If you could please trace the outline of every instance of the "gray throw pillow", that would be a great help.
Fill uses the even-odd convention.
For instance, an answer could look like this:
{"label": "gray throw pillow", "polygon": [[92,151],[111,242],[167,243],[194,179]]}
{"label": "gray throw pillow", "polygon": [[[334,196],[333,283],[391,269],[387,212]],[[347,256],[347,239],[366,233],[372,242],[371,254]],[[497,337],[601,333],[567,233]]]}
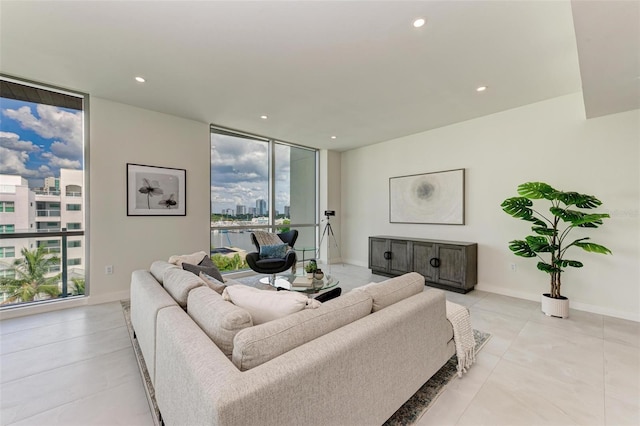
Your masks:
{"label": "gray throw pillow", "polygon": [[183,269],[193,273],[199,276],[200,272],[203,272],[208,275],[216,279],[221,282],[224,282],[223,278],[220,272],[209,256],[205,256],[201,262],[197,265],[195,265],[183,262],[182,265]]}

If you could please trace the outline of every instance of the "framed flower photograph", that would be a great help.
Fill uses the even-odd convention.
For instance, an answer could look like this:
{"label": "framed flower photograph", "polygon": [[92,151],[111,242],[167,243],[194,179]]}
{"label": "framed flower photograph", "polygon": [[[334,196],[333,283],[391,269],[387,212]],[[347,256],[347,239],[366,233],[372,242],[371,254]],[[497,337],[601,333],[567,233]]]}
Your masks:
{"label": "framed flower photograph", "polygon": [[180,169],[161,167],[127,163],[127,216],[186,216],[186,170]]}

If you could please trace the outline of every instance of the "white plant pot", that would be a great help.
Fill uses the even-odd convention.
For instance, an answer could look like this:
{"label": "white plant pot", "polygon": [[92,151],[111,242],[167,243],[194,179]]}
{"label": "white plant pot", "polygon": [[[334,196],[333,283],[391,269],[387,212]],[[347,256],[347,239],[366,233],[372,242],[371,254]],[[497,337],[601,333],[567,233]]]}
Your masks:
{"label": "white plant pot", "polygon": [[569,318],[569,299],[563,296],[561,299],[557,299],[549,297],[549,294],[542,294],[541,299],[541,309],[544,314],[548,316],[563,318]]}

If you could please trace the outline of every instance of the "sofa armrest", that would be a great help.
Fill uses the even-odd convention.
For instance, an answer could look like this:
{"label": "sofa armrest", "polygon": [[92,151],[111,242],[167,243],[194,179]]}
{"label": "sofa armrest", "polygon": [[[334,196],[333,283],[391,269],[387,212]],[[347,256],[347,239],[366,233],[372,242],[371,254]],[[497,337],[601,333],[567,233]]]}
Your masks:
{"label": "sofa armrest", "polygon": [[134,330],[148,370],[153,384],[155,380],[156,327],[157,315],[161,309],[171,306],[178,306],[175,301],[156,280],[150,272],[145,270],[137,270],[132,273],[130,289],[130,313],[131,323]]}

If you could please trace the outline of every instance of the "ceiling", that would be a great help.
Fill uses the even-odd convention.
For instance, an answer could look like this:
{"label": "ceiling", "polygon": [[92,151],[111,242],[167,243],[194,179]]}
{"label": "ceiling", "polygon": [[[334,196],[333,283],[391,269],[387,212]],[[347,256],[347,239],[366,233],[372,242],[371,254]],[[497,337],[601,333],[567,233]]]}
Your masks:
{"label": "ceiling", "polygon": [[[640,2],[636,1],[308,1],[169,1],[157,2],[125,1],[45,2],[0,1],[0,69],[3,73],[84,92],[101,98],[314,147],[343,151],[451,124],[582,90],[588,118],[640,107]],[[411,23],[420,16],[428,21],[422,28],[414,28]],[[146,83],[136,83],[134,76],[146,77]],[[477,86],[488,86],[485,92],[476,92]]]}

